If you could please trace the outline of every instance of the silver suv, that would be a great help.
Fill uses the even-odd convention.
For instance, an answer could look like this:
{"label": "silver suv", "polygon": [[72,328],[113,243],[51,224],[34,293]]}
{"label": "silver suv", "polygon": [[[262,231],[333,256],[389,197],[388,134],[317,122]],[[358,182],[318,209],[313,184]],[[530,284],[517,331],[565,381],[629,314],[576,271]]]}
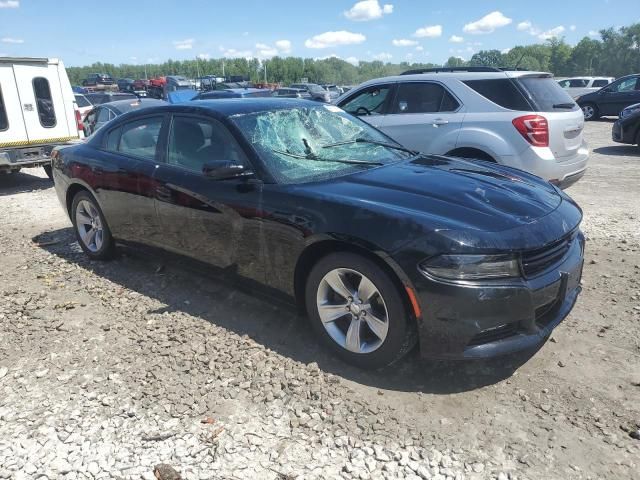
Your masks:
{"label": "silver suv", "polygon": [[343,95],[334,103],[378,128],[406,147],[426,153],[441,154],[491,161],[531,172],[563,188],[567,187],[583,176],[586,170],[589,151],[583,139],[584,116],[581,110],[549,73],[524,71],[510,71],[489,67],[414,70],[401,75],[368,81]]}

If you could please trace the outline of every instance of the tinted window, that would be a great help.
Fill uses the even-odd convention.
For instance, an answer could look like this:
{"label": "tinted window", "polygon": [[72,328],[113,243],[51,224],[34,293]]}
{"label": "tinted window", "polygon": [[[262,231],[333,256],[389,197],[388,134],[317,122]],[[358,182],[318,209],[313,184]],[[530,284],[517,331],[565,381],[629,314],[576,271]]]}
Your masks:
{"label": "tinted window", "polygon": [[605,86],[609,84],[610,83],[606,80],[594,80],[593,83],[593,87],[597,87],[600,88]]}
{"label": "tinted window", "polygon": [[529,102],[534,105],[537,111],[551,112],[563,107],[554,107],[554,105],[572,104],[575,111],[579,108],[570,95],[557,84],[552,78],[546,77],[530,77],[524,76],[515,80],[529,97]]}
{"label": "tinted window", "polygon": [[621,81],[617,83],[613,84],[611,88],[613,92],[628,92],[640,89],[638,83],[640,83],[638,78],[632,77],[634,78],[629,78]]}
{"label": "tinted window", "polygon": [[219,160],[229,160],[239,164],[246,164],[246,158],[240,147],[226,127],[217,121],[185,117],[174,117],[169,137],[168,164],[182,167],[196,172],[201,173],[204,165],[208,162]]}
{"label": "tinted window", "polygon": [[83,95],[75,95],[75,100],[77,104],[80,108],[93,106],[92,105],[87,98]]}
{"label": "tinted window", "polygon": [[8,128],[8,120],[1,88],[0,89],[0,131],[7,130]]}
{"label": "tinted window", "polygon": [[506,109],[522,111],[532,111],[532,108],[523,95],[510,79],[490,79],[486,80],[473,80],[463,82],[478,93],[494,103]]}
{"label": "tinted window", "polygon": [[589,81],[585,79],[573,79],[569,81],[569,87],[574,88],[582,88],[587,86]]}
{"label": "tinted window", "polygon": [[51,92],[48,80],[42,77],[33,78],[33,87],[36,100],[37,109],[41,125],[46,128],[50,128],[56,126],[56,119]]}
{"label": "tinted window", "polygon": [[458,107],[458,103],[441,85],[433,83],[419,83],[411,82],[402,84],[398,88],[398,92],[392,110],[393,113],[430,113],[446,111],[455,111]]}
{"label": "tinted window", "polygon": [[117,151],[121,133],[122,128],[118,128],[113,130],[107,134],[106,139],[106,149],[110,151]]}
{"label": "tinted window", "polygon": [[348,99],[344,102],[341,102],[340,107],[346,111],[353,114],[367,114],[376,113],[380,114],[384,112],[385,101],[390,91],[391,87],[390,85],[385,85],[383,86],[373,86],[360,91]]}
{"label": "tinted window", "polygon": [[126,124],[121,127],[122,131],[118,150],[123,153],[151,160],[155,159],[156,148],[161,127],[163,121],[163,117],[151,117]]}
{"label": "tinted window", "polygon": [[108,96],[103,94],[88,94],[86,96],[93,105],[98,105],[104,103],[108,100]]}

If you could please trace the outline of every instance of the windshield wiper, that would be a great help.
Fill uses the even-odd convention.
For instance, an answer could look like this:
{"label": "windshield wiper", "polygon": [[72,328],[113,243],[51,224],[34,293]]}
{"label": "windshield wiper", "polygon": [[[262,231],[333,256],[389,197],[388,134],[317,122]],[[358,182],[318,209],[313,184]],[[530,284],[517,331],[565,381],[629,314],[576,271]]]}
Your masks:
{"label": "windshield wiper", "polygon": [[383,163],[379,162],[359,160],[337,159],[334,159],[319,157],[315,155],[303,155],[295,154],[290,152],[271,149],[273,152],[294,158],[313,161],[328,162],[365,165],[378,166],[384,165]]}
{"label": "windshield wiper", "polygon": [[408,149],[399,145],[363,138],[355,138],[355,139],[339,142],[324,145],[320,148],[330,148],[345,145],[357,143],[366,143],[385,147],[405,152],[415,156],[419,154],[419,152]]}
{"label": "windshield wiper", "polygon": [[553,108],[562,109],[572,109],[575,105],[575,103],[558,103],[560,104],[555,104],[552,106]]}

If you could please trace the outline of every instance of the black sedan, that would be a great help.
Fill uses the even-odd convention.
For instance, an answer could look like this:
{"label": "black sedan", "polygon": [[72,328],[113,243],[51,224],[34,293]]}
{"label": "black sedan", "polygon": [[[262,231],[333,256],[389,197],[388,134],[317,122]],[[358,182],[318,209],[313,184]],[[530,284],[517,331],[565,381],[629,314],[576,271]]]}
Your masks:
{"label": "black sedan", "polygon": [[334,106],[293,99],[231,99],[154,107],[120,116],[84,143],[58,151],[53,161],[56,191],[73,224],[80,246],[91,259],[106,259],[114,253],[115,241],[143,243],[188,256],[287,296],[306,311],[317,334],[341,357],[362,367],[376,368],[397,361],[418,342],[424,356],[444,358],[481,358],[538,346],[571,310],[580,291],[584,238],[579,229],[581,210],[566,194],[533,175],[493,164],[421,154],[407,150],[367,124]]}
{"label": "black sedan", "polygon": [[618,120],[614,124],[612,128],[612,138],[615,142],[634,145],[637,145],[639,152],[640,150],[640,103],[628,107],[622,111]]}

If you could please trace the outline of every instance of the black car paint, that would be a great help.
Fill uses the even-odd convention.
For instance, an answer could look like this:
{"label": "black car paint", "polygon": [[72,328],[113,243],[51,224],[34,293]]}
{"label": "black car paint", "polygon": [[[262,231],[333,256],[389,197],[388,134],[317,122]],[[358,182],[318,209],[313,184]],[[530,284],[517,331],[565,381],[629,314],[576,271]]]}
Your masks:
{"label": "black car paint", "polygon": [[612,138],[615,142],[640,146],[640,111],[619,119],[615,122],[612,128]]}
{"label": "black car paint", "polygon": [[[256,151],[228,118],[239,114],[318,103],[294,100],[263,99],[210,101],[146,109],[121,116],[86,143],[63,150],[54,163],[55,188],[62,204],[68,209],[72,193],[83,187],[94,194],[118,240],[141,242],[199,259],[275,290],[300,303],[305,269],[327,251],[350,249],[375,258],[390,272],[395,273],[398,286],[407,290],[407,306],[412,304],[409,291],[417,297],[419,311],[414,307],[423,355],[442,358],[475,358],[509,352],[539,344],[570,311],[579,292],[584,240],[579,230],[581,210],[565,193],[534,176],[508,167],[438,156],[425,156],[324,181],[290,185],[276,184],[262,165]],[[215,181],[164,163],[169,116],[174,113],[212,117],[222,122],[236,138],[255,169],[256,178]],[[490,253],[519,252],[540,248],[571,235],[571,249],[560,264],[536,278],[464,283],[445,282],[426,276],[417,266],[427,258],[443,253]],[[106,134],[127,121],[153,115],[166,116],[155,161],[133,159],[101,150]],[[469,346],[474,335],[517,321],[517,334],[482,345]],[[542,326],[536,324],[536,311],[554,302],[553,318]]]}
{"label": "black car paint", "polygon": [[[640,103],[640,76],[634,75],[618,78],[613,82],[597,91],[580,96],[575,100],[581,108],[587,104],[595,105],[598,110],[598,114],[602,116],[618,116],[621,111],[625,108],[636,103]],[[620,83],[633,77],[637,78],[636,89],[631,91],[619,92],[615,92],[611,91]]]}

